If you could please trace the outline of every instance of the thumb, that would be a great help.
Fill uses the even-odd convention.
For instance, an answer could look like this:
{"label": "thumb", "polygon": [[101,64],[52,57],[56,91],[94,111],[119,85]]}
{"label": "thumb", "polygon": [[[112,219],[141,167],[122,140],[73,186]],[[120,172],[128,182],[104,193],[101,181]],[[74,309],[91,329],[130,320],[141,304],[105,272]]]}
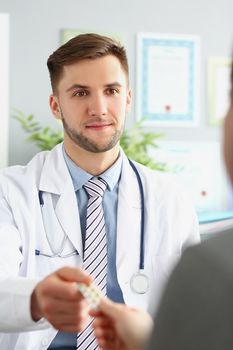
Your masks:
{"label": "thumb", "polygon": [[120,317],[122,317],[123,307],[124,309],[124,304],[122,304],[116,303],[107,298],[102,298],[99,307],[101,312],[112,319],[112,320],[116,320]]}
{"label": "thumb", "polygon": [[90,284],[92,281],[92,279],[85,271],[78,268],[68,267],[64,267],[56,271],[57,276],[63,280],[69,282],[77,282],[81,283]]}

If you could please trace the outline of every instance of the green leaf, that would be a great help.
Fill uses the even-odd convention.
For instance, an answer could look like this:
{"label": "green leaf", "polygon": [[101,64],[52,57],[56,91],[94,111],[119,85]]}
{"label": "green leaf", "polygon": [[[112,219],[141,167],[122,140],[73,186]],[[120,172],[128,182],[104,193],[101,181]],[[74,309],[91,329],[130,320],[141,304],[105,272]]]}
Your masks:
{"label": "green leaf", "polygon": [[151,168],[156,170],[165,171],[167,170],[165,164],[160,163],[156,163],[153,158],[149,154],[149,147],[155,148],[159,148],[155,141],[163,136],[163,134],[150,132],[143,132],[143,124],[145,120],[144,118],[143,120],[137,121],[131,129],[126,129],[123,133],[121,137],[120,144],[129,158],[134,160]]}

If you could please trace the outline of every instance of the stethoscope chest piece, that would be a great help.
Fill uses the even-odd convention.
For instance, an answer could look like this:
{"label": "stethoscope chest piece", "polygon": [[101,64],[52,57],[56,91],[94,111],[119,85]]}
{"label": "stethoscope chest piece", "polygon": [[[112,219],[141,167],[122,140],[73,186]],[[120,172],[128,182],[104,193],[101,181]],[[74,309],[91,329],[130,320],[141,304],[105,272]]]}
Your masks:
{"label": "stethoscope chest piece", "polygon": [[130,284],[132,291],[133,291],[138,294],[144,294],[148,291],[149,287],[149,281],[147,276],[143,273],[139,271],[139,272],[135,274],[131,277]]}

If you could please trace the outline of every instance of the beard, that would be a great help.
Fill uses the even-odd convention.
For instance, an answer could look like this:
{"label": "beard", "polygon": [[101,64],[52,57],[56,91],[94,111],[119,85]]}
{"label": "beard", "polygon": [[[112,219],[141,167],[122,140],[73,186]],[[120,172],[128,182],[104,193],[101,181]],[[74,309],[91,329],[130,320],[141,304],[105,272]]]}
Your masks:
{"label": "beard", "polygon": [[[63,126],[64,129],[69,138],[78,146],[87,151],[94,153],[100,153],[108,151],[112,149],[119,141],[123,131],[123,126],[120,130],[116,129],[114,133],[110,137],[104,144],[100,144],[83,135],[83,134],[78,132],[73,128],[68,125],[64,117],[63,113],[61,113]],[[95,118],[95,122],[99,122],[103,119],[99,118]]]}

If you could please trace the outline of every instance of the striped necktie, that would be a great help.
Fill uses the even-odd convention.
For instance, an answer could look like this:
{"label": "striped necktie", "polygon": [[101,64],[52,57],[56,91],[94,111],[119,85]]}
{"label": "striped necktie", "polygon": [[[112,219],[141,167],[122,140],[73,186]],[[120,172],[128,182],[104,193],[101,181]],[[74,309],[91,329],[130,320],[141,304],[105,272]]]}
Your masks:
{"label": "striped necktie", "polygon": [[[103,179],[99,178],[92,178],[83,186],[89,197],[87,206],[86,227],[86,231],[84,251],[83,269],[89,273],[94,279],[94,283],[102,290],[103,294],[106,294],[107,268],[107,257],[106,236],[104,215],[102,203],[103,196],[107,185]],[[87,327],[82,332],[77,335],[77,350],[90,350],[99,349],[93,332],[92,325],[93,320],[91,320]]]}

